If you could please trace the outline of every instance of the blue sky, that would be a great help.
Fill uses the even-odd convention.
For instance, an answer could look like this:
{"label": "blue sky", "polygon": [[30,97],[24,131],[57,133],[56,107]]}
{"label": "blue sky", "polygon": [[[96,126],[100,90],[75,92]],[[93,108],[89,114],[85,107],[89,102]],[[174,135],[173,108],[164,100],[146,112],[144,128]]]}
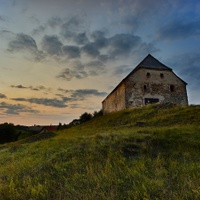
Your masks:
{"label": "blue sky", "polygon": [[0,123],[9,122],[16,124],[50,124],[67,123],[76,118],[86,111],[91,113],[101,108],[101,102],[110,91],[149,53],[169,67],[179,76],[188,83],[187,89],[190,104],[199,104],[200,88],[200,64],[200,2],[196,0],[101,0],[79,0],[75,1],[69,0],[0,0],[0,36],[1,40],[0,49]]}

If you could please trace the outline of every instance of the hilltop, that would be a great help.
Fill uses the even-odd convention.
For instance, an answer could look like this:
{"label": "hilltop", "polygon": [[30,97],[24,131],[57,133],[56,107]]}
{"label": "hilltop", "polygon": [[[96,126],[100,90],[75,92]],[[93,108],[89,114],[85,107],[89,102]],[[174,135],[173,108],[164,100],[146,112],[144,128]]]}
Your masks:
{"label": "hilltop", "polygon": [[97,117],[87,122],[61,131],[48,133],[39,134],[16,142],[0,145],[0,199],[20,200],[27,199],[41,200],[46,199],[51,200],[76,199],[99,199],[101,200],[114,199],[200,199],[200,106],[194,106],[178,107],[168,104],[156,104],[140,108],[130,109]]}

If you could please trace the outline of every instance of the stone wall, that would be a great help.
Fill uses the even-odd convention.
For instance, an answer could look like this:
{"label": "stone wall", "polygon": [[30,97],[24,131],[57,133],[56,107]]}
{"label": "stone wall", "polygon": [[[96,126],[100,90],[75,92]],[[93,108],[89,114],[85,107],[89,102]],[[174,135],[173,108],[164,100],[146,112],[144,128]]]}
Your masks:
{"label": "stone wall", "polygon": [[116,111],[122,110],[126,108],[125,103],[125,86],[122,82],[122,84],[120,84],[118,88],[108,95],[106,99],[102,102],[103,110],[103,114],[104,114]]}
{"label": "stone wall", "polygon": [[178,105],[188,105],[187,95],[186,88],[186,84],[175,75],[172,71],[168,70],[143,69],[139,69],[134,73],[127,78],[125,82],[126,92],[126,102],[127,108],[141,106],[145,105],[145,98],[148,99],[159,100],[159,102],[165,102],[163,103],[169,102],[174,103]]}
{"label": "stone wall", "polygon": [[169,70],[151,69],[141,68],[131,74],[118,85],[119,86],[112,91],[102,103],[103,107],[103,114],[121,110],[134,107],[143,106],[149,103],[161,102],[166,103],[173,103],[179,105],[188,105],[188,101],[186,87],[186,83],[179,78],[173,71]]}

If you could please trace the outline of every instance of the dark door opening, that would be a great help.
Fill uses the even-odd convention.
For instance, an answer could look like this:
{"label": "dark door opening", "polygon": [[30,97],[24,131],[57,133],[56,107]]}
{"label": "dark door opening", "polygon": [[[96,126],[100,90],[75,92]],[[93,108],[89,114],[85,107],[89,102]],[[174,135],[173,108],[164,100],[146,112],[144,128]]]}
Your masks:
{"label": "dark door opening", "polygon": [[145,98],[145,105],[148,104],[158,103],[159,101],[159,99],[157,98]]}

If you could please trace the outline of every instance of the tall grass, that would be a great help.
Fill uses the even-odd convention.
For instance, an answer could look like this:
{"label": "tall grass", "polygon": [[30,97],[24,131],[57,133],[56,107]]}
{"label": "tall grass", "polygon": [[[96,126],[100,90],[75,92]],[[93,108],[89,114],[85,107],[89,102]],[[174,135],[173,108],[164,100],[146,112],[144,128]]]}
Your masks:
{"label": "tall grass", "polygon": [[25,199],[40,200],[47,199],[51,200],[76,199],[96,200],[135,199],[200,199],[200,159],[199,155],[200,151],[200,107],[176,107],[161,109],[150,106],[149,107],[124,111],[115,113],[92,120],[85,124],[58,132],[54,137],[37,141],[35,139],[27,141],[20,141],[0,146],[0,199],[4,200],[21,200]]}

